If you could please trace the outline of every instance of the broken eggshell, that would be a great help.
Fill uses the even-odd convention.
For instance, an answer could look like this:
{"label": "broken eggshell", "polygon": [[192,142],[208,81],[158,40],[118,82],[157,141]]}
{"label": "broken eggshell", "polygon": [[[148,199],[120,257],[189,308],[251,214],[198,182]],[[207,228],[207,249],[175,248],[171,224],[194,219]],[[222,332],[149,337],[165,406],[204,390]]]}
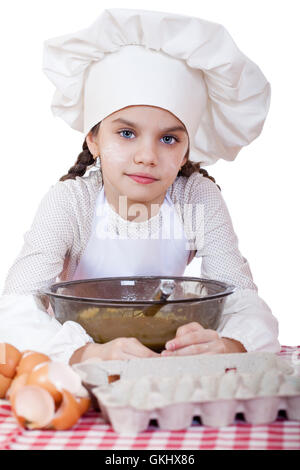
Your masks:
{"label": "broken eggshell", "polygon": [[87,390],[82,386],[80,377],[73,371],[71,367],[63,363],[47,361],[36,365],[29,374],[25,373],[16,376],[8,392],[11,403],[13,413],[20,425],[28,429],[51,429],[62,430],[69,429],[75,425],[79,419],[88,409],[90,405],[90,400]]}
{"label": "broken eggshell", "polygon": [[6,399],[11,400],[12,397],[15,392],[16,394],[16,391],[26,385],[28,377],[29,374],[26,373],[15,376],[14,378],[11,382],[10,386],[7,390],[5,397]]}
{"label": "broken eggshell", "polygon": [[75,425],[79,419],[81,415],[81,409],[75,397],[67,390],[62,390],[62,402],[60,406],[48,427],[58,430],[64,430],[69,429]]}
{"label": "broken eggshell", "polygon": [[55,413],[55,406],[54,401],[49,392],[42,388],[37,386],[24,386],[19,388],[13,396],[11,401],[12,411],[20,426],[29,429],[37,429],[45,427],[52,420]]}
{"label": "broken eggshell", "polygon": [[[44,429],[66,430],[72,428],[78,421],[82,414],[86,411],[88,402],[86,398],[81,398],[79,402],[68,390],[62,390],[62,401],[58,409],[55,408],[55,403],[51,394],[46,390],[38,386],[29,385],[20,387],[12,397],[11,403],[13,413],[20,426],[27,429]],[[82,399],[84,402],[84,406],[82,406]]]}
{"label": "broken eggshell", "polygon": [[23,352],[20,360],[18,365],[16,369],[16,373],[17,375],[28,374],[32,371],[34,367],[41,363],[47,362],[51,361],[50,357],[42,353],[37,352],[33,351],[29,350],[31,351],[25,351]]}
{"label": "broken eggshell", "polygon": [[77,397],[87,397],[89,392],[82,386],[80,376],[69,366],[63,363],[53,361],[39,364],[32,370],[28,377],[26,384],[29,385],[37,385],[48,391],[52,396],[55,402],[56,406],[60,404],[63,398],[62,393],[63,389],[68,391]]}

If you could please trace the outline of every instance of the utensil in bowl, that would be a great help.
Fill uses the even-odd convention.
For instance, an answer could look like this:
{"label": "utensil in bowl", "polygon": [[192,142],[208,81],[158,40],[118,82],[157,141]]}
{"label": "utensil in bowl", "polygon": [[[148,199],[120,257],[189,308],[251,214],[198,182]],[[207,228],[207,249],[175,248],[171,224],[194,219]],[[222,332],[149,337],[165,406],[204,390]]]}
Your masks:
{"label": "utensil in bowl", "polygon": [[155,315],[161,308],[166,302],[168,298],[172,293],[174,291],[175,285],[175,284],[173,280],[161,280],[161,282],[153,297],[153,300],[161,301],[163,303],[161,304],[153,305],[149,307],[144,310],[143,315],[147,317],[148,316],[150,317]]}

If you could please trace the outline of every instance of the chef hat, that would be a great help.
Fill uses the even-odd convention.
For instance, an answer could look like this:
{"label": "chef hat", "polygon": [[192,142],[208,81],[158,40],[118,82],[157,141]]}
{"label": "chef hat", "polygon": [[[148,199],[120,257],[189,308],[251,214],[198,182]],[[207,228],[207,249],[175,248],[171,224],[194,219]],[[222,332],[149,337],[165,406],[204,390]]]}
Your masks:
{"label": "chef hat", "polygon": [[53,114],[62,118],[73,128],[87,135],[92,127],[109,115],[127,106],[144,105],[160,107],[172,113],[187,127],[190,143],[190,160],[209,166],[221,158],[230,161],[234,159],[243,146],[248,145],[261,133],[270,105],[270,85],[258,66],[240,51],[227,31],[222,25],[194,17],[156,11],[112,8],[106,9],[90,27],[74,33],[50,39],[44,42],[43,70],[56,87],[51,107]]}

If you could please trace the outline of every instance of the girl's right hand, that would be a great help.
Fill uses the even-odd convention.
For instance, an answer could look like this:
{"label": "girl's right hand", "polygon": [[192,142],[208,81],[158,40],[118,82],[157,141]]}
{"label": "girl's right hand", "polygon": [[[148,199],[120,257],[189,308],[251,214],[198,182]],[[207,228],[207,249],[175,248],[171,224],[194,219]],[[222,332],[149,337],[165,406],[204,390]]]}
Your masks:
{"label": "girl's right hand", "polygon": [[139,358],[160,357],[160,354],[154,352],[150,349],[143,345],[135,338],[118,338],[103,344],[92,343],[88,343],[74,352],[69,361],[69,365],[81,362],[90,358],[95,357],[105,360],[121,360]]}

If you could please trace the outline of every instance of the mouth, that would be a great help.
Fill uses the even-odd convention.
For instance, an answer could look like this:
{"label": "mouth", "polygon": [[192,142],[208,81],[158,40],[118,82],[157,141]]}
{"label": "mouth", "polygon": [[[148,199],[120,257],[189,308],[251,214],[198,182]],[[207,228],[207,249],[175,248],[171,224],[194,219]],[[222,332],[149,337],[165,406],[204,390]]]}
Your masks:
{"label": "mouth", "polygon": [[158,180],[150,175],[142,174],[144,173],[141,173],[137,174],[127,174],[128,178],[129,177],[138,183],[145,184],[149,184],[154,182]]}

